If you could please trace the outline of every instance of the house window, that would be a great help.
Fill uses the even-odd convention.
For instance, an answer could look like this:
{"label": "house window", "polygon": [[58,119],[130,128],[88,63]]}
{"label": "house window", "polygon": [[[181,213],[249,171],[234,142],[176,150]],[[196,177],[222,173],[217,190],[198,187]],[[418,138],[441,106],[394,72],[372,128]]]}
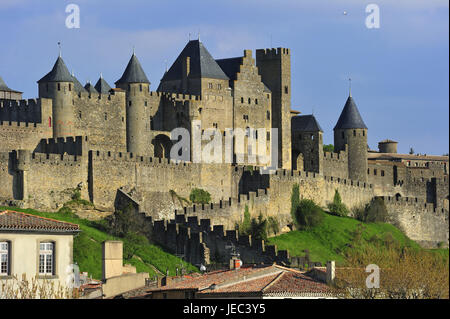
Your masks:
{"label": "house window", "polygon": [[374,169],[374,175],[377,175],[377,169]]}
{"label": "house window", "polygon": [[212,83],[208,83],[208,88],[211,89],[213,88],[213,84]]}
{"label": "house window", "polygon": [[221,84],[218,84],[217,86],[218,90],[221,90],[222,87]]}
{"label": "house window", "polygon": [[381,170],[381,176],[385,176],[385,174],[384,170]]}
{"label": "house window", "polygon": [[9,250],[10,252],[10,247],[9,242],[0,242],[0,276],[5,276],[9,275],[9,259],[10,255]]}
{"label": "house window", "polygon": [[44,243],[40,243],[39,260],[39,274],[42,275],[53,275],[54,273],[54,243],[48,242],[42,242]]}

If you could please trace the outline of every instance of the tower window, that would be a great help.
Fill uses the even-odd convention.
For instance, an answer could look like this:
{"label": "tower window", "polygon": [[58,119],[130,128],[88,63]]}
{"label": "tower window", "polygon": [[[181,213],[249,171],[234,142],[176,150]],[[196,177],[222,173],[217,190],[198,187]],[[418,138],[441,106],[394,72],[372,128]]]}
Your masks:
{"label": "tower window", "polygon": [[146,102],[145,100],[144,105],[147,106],[147,101]]}
{"label": "tower window", "polygon": [[251,98],[248,98],[248,104],[251,104]]}
{"label": "tower window", "polygon": [[288,94],[288,86],[285,86],[284,88],[285,94]]}
{"label": "tower window", "polygon": [[384,170],[381,170],[381,176],[385,176],[385,174]]}
{"label": "tower window", "polygon": [[71,84],[69,82],[69,91],[71,91]]}
{"label": "tower window", "polygon": [[106,121],[107,119],[107,113],[104,113],[104,117]]}
{"label": "tower window", "polygon": [[142,84],[139,85],[140,92],[142,92]]}
{"label": "tower window", "polygon": [[353,135],[355,138],[356,134],[356,130],[353,130]]}
{"label": "tower window", "polygon": [[241,103],[244,103],[244,99],[245,98],[241,97]]}
{"label": "tower window", "polygon": [[267,120],[270,120],[270,111],[267,111],[266,116],[267,116]]}
{"label": "tower window", "polygon": [[82,117],[82,113],[80,110],[78,114],[79,118],[80,120]]}
{"label": "tower window", "polygon": [[255,103],[257,106],[258,102],[258,99],[255,99]]}
{"label": "tower window", "polygon": [[363,129],[363,136],[365,136],[365,131]]}
{"label": "tower window", "polygon": [[377,173],[377,169],[374,169],[374,174],[376,177]]}
{"label": "tower window", "polygon": [[60,91],[60,83],[58,83],[57,86],[57,90]]}
{"label": "tower window", "polygon": [[270,132],[267,132],[267,136],[266,137],[267,141],[270,141]]}

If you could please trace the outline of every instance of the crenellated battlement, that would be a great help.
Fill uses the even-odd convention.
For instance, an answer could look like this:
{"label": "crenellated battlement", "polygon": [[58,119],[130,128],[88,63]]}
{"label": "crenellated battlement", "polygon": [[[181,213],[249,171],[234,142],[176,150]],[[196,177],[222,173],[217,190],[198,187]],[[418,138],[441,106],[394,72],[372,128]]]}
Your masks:
{"label": "crenellated battlement", "polygon": [[151,218],[147,218],[152,228],[152,232],[154,240],[166,247],[175,251],[182,252],[186,259],[194,263],[205,263],[209,264],[209,260],[205,260],[205,255],[201,253],[206,247],[209,252],[209,256],[227,255],[231,253],[229,250],[230,245],[234,246],[240,254],[244,262],[289,262],[289,252],[286,250],[278,250],[277,245],[266,245],[263,240],[253,240],[250,235],[240,235],[237,229],[228,229],[223,225],[215,225],[211,228],[212,222],[209,218],[202,219],[197,216],[190,216],[186,214],[175,214],[175,218],[170,220],[158,220],[153,222]]}
{"label": "crenellated battlement", "polygon": [[81,156],[86,154],[88,148],[87,146],[88,140],[88,136],[66,136],[68,137],[50,138],[46,139],[42,139],[34,151],[36,153],[61,154],[67,153],[69,155]]}
{"label": "crenellated battlement", "polygon": [[337,153],[331,152],[324,152],[323,154],[325,160],[341,162],[346,162],[348,161],[348,157],[346,152],[341,152]]}
{"label": "crenellated battlement", "polygon": [[0,100],[0,108],[8,107],[12,108],[13,107],[35,107],[39,105],[38,100],[40,99],[33,98],[33,99],[13,100]]}
{"label": "crenellated battlement", "polygon": [[284,48],[278,47],[280,48],[272,48],[258,49],[256,50],[256,54],[257,58],[261,57],[266,58],[275,58],[279,57],[283,55],[290,55],[290,51],[288,48]]}

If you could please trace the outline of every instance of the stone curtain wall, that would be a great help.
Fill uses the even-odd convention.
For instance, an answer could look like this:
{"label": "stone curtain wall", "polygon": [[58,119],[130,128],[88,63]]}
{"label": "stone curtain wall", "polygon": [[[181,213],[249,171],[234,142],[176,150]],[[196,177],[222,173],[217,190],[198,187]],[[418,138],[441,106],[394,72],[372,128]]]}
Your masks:
{"label": "stone curtain wall", "polygon": [[52,101],[49,99],[29,99],[31,100],[11,101],[0,101],[0,151],[10,151],[20,149],[24,149],[33,150],[42,138],[51,138],[53,133],[52,128],[53,123],[52,114]]}
{"label": "stone curtain wall", "polygon": [[424,247],[432,248],[436,248],[438,243],[442,243],[448,247],[449,239],[449,214],[448,207],[444,209],[443,205],[438,205],[435,209],[434,205],[426,202],[417,198],[403,198],[389,197],[385,196],[384,199],[389,215],[389,222],[401,229],[409,238],[416,241]]}

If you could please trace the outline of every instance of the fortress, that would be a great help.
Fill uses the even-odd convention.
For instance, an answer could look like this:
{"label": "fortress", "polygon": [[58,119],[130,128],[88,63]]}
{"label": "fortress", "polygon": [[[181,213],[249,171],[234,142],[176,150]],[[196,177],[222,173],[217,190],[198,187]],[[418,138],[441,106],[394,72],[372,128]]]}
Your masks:
{"label": "fortress", "polygon": [[[322,130],[315,117],[291,110],[291,52],[288,48],[258,49],[254,58],[251,50],[245,50],[242,57],[215,60],[199,40],[189,41],[171,67],[165,72],[156,91],[150,91],[150,83],[135,54],[131,58],[122,76],[112,89],[102,76],[95,85],[88,83],[84,86],[69,72],[62,58],[58,57],[51,71],[38,81],[39,99],[21,100],[21,92],[10,89],[0,77],[0,204],[56,211],[79,189],[83,198],[89,199],[97,209],[112,211],[124,203],[132,203],[138,212],[150,220],[158,240],[177,251],[192,248],[192,261],[203,261],[219,246],[211,240],[213,235],[258,247],[272,257],[280,255],[276,251],[248,238],[239,239],[234,229],[235,222],[241,220],[246,205],[252,215],[274,216],[284,229],[290,222],[290,198],[293,184],[299,184],[301,197],[313,199],[322,206],[332,201],[336,188],[340,193],[344,203],[350,208],[367,203],[376,196],[382,196],[388,208],[390,221],[401,229],[412,239],[427,247],[436,247],[437,243],[449,245],[449,221],[448,156],[397,154],[397,142],[390,140],[379,142],[379,151],[369,150],[367,142],[368,131],[351,93],[334,128],[334,152],[324,152]],[[170,159],[171,148],[177,141],[171,139],[171,130],[182,127],[189,132],[215,130],[224,141],[227,129],[247,129],[243,153],[234,148],[232,163],[208,163]],[[269,163],[275,168],[271,174],[261,174],[249,155],[255,151],[247,138],[252,134],[261,141],[257,148],[269,150],[277,143],[278,161]],[[181,198],[188,198],[192,188],[202,188],[211,194],[212,204],[187,206]],[[268,133],[258,137],[251,128],[265,128]],[[278,134],[272,138],[270,128],[277,128]],[[237,155],[245,159],[242,163],[236,161]],[[203,136],[202,146],[210,141]],[[192,147],[186,151],[193,158]]]}

